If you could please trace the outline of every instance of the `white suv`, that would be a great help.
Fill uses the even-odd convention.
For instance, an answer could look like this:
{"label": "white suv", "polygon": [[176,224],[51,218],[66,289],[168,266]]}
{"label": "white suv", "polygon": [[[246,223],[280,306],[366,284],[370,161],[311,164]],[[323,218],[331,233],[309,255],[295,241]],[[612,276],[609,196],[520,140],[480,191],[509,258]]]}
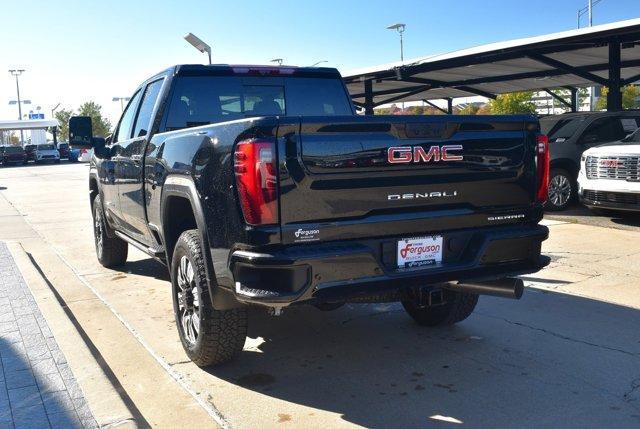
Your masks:
{"label": "white suv", "polygon": [[584,152],[581,159],[581,166],[578,181],[578,190],[581,201],[588,207],[594,209],[600,208],[605,209],[640,211],[640,128],[631,135],[620,141],[591,148]]}
{"label": "white suv", "polygon": [[57,163],[60,163],[60,155],[58,151],[53,144],[37,144],[35,152],[35,159],[36,163],[39,163],[49,161]]}

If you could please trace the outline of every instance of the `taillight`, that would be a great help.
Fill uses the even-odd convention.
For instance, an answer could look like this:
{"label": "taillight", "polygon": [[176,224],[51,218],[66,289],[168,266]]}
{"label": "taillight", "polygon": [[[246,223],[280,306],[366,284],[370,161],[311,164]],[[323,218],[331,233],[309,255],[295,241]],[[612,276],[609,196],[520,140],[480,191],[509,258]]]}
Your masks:
{"label": "taillight", "polygon": [[234,155],[234,167],[240,203],[245,220],[248,224],[255,225],[275,224],[278,220],[277,189],[276,160],[275,143],[258,139],[243,141],[237,144]]}
{"label": "taillight", "polygon": [[545,203],[548,198],[548,191],[550,168],[549,140],[547,136],[542,134],[537,134],[536,138],[537,168],[537,192],[536,197],[538,202]]}

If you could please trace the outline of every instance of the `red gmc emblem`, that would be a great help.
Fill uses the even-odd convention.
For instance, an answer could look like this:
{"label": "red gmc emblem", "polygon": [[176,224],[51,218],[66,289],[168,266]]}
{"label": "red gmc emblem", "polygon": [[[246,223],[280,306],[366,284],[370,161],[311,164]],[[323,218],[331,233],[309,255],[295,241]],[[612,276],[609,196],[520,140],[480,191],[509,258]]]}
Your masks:
{"label": "red gmc emblem", "polygon": [[410,163],[450,161],[462,161],[464,156],[450,153],[456,151],[460,151],[463,149],[462,145],[447,145],[439,146],[430,146],[428,150],[421,146],[401,146],[388,148],[387,155],[388,162],[392,164],[401,163]]}
{"label": "red gmc emblem", "polygon": [[623,164],[621,161],[613,159],[602,159],[598,162],[600,167],[612,168],[616,168],[622,166]]}

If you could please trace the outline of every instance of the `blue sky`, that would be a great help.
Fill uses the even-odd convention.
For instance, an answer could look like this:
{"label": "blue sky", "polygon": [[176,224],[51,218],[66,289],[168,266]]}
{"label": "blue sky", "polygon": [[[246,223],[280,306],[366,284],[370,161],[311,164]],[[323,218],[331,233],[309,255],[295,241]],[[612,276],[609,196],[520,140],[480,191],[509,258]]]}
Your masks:
{"label": "blue sky", "polygon": [[[93,100],[103,105],[105,112],[115,122],[121,107],[111,101],[111,97],[128,95],[146,77],[172,64],[205,62],[207,58],[181,39],[188,32],[193,32],[213,46],[214,62],[262,64],[276,57],[284,58],[286,64],[307,65],[323,60],[342,71],[399,60],[399,36],[384,27],[395,22],[405,22],[405,58],[424,56],[499,41],[572,29],[576,27],[576,11],[587,4],[587,0],[427,0],[289,1],[231,1],[205,0],[164,1],[160,0],[56,1],[33,0],[28,2],[3,1],[0,34],[0,119],[11,119],[17,115],[15,106],[7,106],[8,99],[15,98],[15,83],[5,70],[16,67],[28,69],[21,79],[21,93],[48,112],[58,101],[65,107],[77,107],[82,101]],[[594,9],[594,25],[640,17],[640,0],[603,0]]]}

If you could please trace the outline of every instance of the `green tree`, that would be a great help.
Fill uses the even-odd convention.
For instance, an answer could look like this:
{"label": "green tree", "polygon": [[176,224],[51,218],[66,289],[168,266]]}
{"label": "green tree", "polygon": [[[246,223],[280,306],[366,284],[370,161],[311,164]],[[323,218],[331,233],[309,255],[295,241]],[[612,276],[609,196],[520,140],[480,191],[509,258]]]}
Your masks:
{"label": "green tree", "polygon": [[[635,85],[627,85],[622,88],[622,105],[623,109],[630,109],[639,107],[638,99],[640,96],[640,88]],[[603,87],[599,98],[596,104],[596,110],[603,110],[607,108],[607,99],[608,89],[607,87]]]}
{"label": "green tree", "polygon": [[69,137],[69,130],[68,126],[70,117],[74,114],[72,110],[68,109],[63,109],[55,112],[55,119],[57,119],[59,123],[58,132],[58,141],[68,141]]}
{"label": "green tree", "polygon": [[533,114],[536,110],[536,105],[532,100],[533,92],[513,92],[515,93],[502,94],[498,95],[496,99],[489,102],[491,113],[496,114]]}
{"label": "green tree", "polygon": [[92,118],[93,135],[99,137],[106,137],[111,131],[111,124],[109,120],[103,117],[101,111],[102,107],[98,104],[94,102],[91,101],[83,103],[78,110],[78,116],[88,116]]}

